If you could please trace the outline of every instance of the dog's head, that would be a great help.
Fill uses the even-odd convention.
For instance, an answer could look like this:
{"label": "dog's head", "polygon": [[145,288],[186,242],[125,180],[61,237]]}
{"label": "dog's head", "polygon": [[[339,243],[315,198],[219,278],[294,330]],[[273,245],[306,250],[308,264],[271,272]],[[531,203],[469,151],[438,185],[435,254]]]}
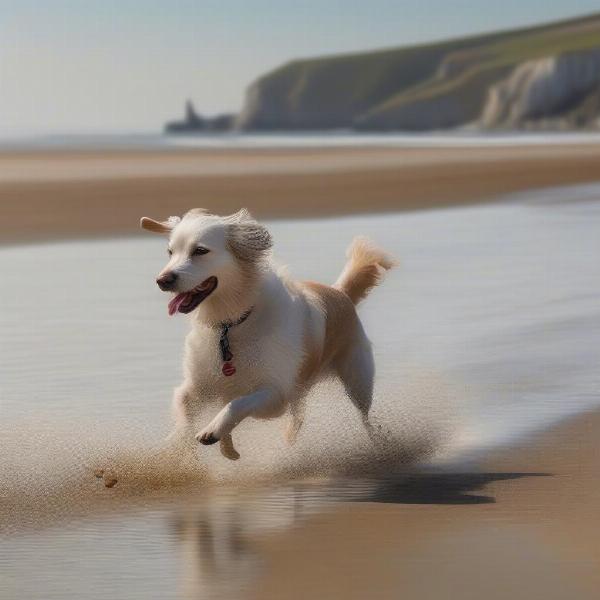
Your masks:
{"label": "dog's head", "polygon": [[244,304],[244,295],[250,296],[254,291],[250,288],[267,261],[272,243],[271,237],[267,229],[252,218],[246,210],[224,217],[209,214],[202,209],[193,209],[181,217],[172,217],[162,222],[145,217],[141,218],[141,228],[169,236],[168,250],[169,260],[156,279],[161,290],[175,293],[169,304],[169,314],[193,312],[207,298],[211,297],[211,304],[222,302],[234,310],[234,304]]}

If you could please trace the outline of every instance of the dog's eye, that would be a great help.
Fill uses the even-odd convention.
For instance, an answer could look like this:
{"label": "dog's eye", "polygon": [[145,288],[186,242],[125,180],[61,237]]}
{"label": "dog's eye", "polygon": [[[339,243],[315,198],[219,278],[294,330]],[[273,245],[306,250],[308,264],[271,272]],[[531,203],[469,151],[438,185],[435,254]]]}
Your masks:
{"label": "dog's eye", "polygon": [[198,256],[203,255],[208,253],[209,251],[208,249],[200,246],[198,246],[192,253],[193,256]]}
{"label": "dog's eye", "polygon": [[167,252],[169,256],[171,256],[173,252],[171,248],[167,248]]}

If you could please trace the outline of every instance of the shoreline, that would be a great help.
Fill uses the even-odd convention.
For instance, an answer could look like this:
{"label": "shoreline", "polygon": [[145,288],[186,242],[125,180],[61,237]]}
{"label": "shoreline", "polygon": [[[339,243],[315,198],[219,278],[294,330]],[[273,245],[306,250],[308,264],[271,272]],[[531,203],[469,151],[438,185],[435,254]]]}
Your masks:
{"label": "shoreline", "polygon": [[143,215],[161,218],[199,206],[224,215],[245,206],[259,218],[305,218],[420,210],[488,202],[504,195],[539,188],[594,182],[600,180],[600,144],[570,144],[504,147],[456,148],[358,148],[206,150],[184,149],[175,152],[118,150],[109,152],[38,151],[34,152],[0,152],[0,244],[62,239],[125,235],[137,232],[139,219]]}
{"label": "shoreline", "polygon": [[[365,598],[373,595],[372,582],[377,580],[377,597],[394,597],[399,589],[413,597],[437,598],[450,588],[456,597],[497,599],[524,597],[565,598],[568,591],[583,599],[595,599],[600,585],[600,556],[597,552],[597,532],[600,521],[597,501],[600,497],[600,483],[597,476],[600,466],[600,410],[578,414],[510,446],[494,449],[474,466],[448,471],[425,472],[403,484],[381,489],[365,501],[342,504],[337,510],[313,517],[302,527],[264,537],[258,544],[266,567],[251,597],[300,599],[318,593],[324,597]],[[360,576],[348,578],[348,564],[360,565]]]}

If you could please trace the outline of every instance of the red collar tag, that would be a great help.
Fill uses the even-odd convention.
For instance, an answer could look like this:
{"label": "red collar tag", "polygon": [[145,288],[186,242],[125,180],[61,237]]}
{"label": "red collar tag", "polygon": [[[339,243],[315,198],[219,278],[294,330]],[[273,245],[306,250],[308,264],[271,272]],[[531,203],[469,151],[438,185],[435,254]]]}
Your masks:
{"label": "red collar tag", "polygon": [[236,369],[234,365],[230,362],[225,362],[222,367],[222,372],[226,377],[231,376],[235,374],[236,373]]}

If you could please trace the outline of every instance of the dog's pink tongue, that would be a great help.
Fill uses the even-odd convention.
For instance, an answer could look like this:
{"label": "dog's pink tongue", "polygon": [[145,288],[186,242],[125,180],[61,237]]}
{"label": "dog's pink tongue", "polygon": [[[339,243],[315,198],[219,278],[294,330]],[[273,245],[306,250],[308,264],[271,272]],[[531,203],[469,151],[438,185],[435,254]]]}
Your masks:
{"label": "dog's pink tongue", "polygon": [[177,295],[169,302],[168,307],[168,311],[170,316],[171,316],[178,312],[179,308],[189,297],[189,293],[185,292]]}

